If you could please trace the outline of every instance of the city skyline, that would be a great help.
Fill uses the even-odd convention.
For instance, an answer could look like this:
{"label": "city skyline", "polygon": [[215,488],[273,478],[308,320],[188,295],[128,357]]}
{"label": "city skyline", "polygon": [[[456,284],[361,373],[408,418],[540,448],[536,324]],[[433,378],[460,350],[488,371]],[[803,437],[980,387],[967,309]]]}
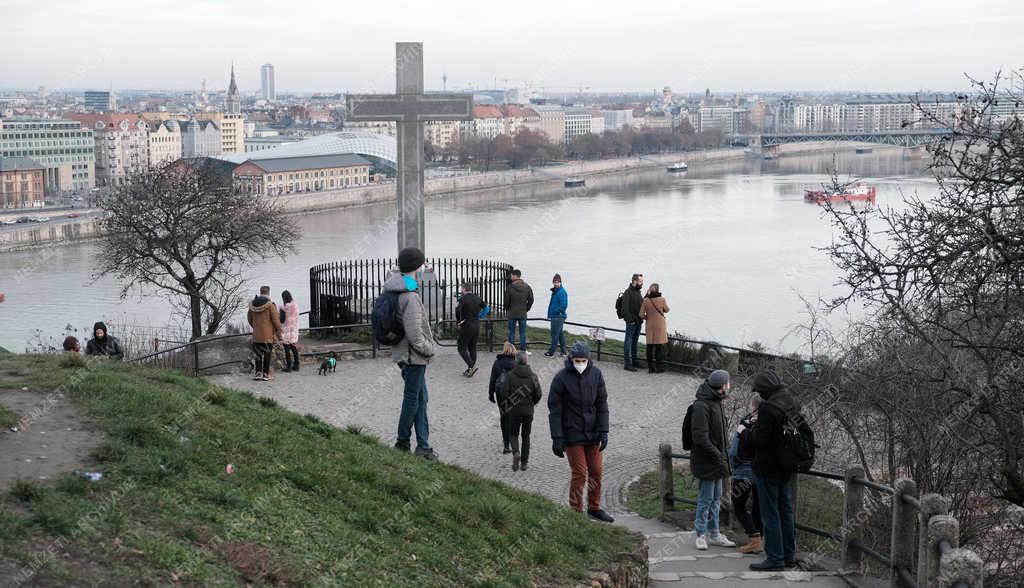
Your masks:
{"label": "city skyline", "polygon": [[[142,15],[121,0],[86,7],[61,0],[43,3],[14,0],[0,26],[1,47],[39,47],[0,64],[0,79],[7,88],[96,89],[197,89],[204,77],[210,90],[226,89],[229,64],[234,61],[240,90],[247,95],[260,90],[260,65],[274,64],[277,93],[385,91],[393,87],[393,41],[420,40],[427,45],[426,89],[440,89],[446,73],[449,88],[532,87],[560,91],[583,87],[592,92],[645,92],[668,84],[683,94],[709,87],[716,91],[882,91],[955,90],[966,86],[965,74],[987,79],[998,70],[1019,67],[1019,39],[1024,29],[1024,11],[1005,1],[980,2],[965,16],[961,5],[948,2],[930,3],[926,9],[871,1],[853,11],[831,4],[801,0],[769,5],[748,2],[739,7],[695,6],[682,11],[669,2],[652,2],[642,13],[615,15],[616,7],[586,9],[524,1],[515,19],[494,17],[495,6],[450,2],[439,9],[417,5],[353,6],[335,15],[329,6],[313,0],[286,7],[269,4],[256,11],[237,0],[203,8],[204,19],[185,19],[175,34],[203,42],[153,44],[150,30],[189,10],[188,3],[157,2]],[[314,10],[318,19],[304,18]]]}

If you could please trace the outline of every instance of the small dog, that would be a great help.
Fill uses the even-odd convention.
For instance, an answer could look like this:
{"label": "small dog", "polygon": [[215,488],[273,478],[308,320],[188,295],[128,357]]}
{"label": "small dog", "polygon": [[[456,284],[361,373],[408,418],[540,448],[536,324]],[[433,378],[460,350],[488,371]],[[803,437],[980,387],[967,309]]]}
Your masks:
{"label": "small dog", "polygon": [[326,376],[328,372],[333,373],[336,371],[337,360],[337,356],[335,352],[332,352],[322,359],[318,372],[318,375]]}

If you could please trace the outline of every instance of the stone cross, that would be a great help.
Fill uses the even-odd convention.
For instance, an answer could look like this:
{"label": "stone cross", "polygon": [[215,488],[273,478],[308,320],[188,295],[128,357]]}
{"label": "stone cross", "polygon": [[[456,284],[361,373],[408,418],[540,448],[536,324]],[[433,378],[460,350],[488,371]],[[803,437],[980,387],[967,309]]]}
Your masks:
{"label": "stone cross", "polygon": [[450,93],[424,94],[422,42],[396,43],[396,68],[397,92],[392,95],[347,95],[347,121],[395,121],[397,128],[397,190],[398,248],[417,247],[425,252],[424,204],[423,200],[424,180],[423,122],[430,120],[471,120],[473,116],[472,95]]}

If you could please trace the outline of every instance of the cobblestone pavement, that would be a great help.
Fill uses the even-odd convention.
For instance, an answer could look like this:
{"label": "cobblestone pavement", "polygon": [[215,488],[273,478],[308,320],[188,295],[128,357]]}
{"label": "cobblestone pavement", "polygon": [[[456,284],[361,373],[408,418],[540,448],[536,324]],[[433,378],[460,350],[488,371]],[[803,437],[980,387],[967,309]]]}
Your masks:
{"label": "cobblestone pavement", "polygon": [[[609,444],[604,454],[603,507],[615,515],[620,523],[649,537],[652,581],[655,586],[714,585],[787,585],[791,582],[810,582],[808,573],[754,574],[744,571],[757,557],[736,557],[737,551],[720,549],[695,557],[692,537],[662,523],[632,515],[621,503],[620,490],[633,479],[657,466],[657,450],[660,442],[680,446],[681,420],[700,383],[698,378],[670,373],[625,372],[618,362],[598,362],[607,383],[610,418]],[[567,505],[569,473],[567,462],[551,453],[546,393],[553,375],[564,366],[564,360],[533,353],[530,361],[545,391],[545,398],[535,408],[529,471],[512,472],[510,455],[503,455],[497,408],[488,401],[488,380],[494,354],[480,354],[479,371],[472,379],[460,375],[466,367],[452,348],[442,348],[427,370],[430,442],[443,461]],[[390,444],[394,443],[402,397],[401,372],[389,358],[339,361],[336,373],[319,377],[315,366],[305,366],[299,374],[277,373],[272,382],[257,382],[246,376],[211,376],[212,383],[271,397],[287,409],[303,414],[311,413],[338,427],[356,426]]]}

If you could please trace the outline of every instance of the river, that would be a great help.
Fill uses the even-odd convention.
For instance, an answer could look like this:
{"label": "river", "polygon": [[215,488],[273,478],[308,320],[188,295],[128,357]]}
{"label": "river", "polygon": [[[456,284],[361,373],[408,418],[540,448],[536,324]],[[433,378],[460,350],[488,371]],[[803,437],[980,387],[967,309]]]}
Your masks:
{"label": "river", "polygon": [[[539,299],[533,315],[543,316],[552,274],[561,273],[570,298],[569,316],[572,321],[618,326],[613,302],[634,271],[645,274],[647,282],[659,282],[672,311],[668,314],[670,330],[738,346],[758,341],[774,350],[799,351],[802,340],[787,333],[807,318],[802,297],[813,302],[842,293],[836,286],[838,274],[826,255],[815,249],[830,244],[833,230],[816,205],[803,202],[802,190],[823,184],[834,160],[830,154],[695,165],[686,174],[673,175],[661,168],[589,180],[586,190],[512,188],[431,200],[426,207],[429,256],[500,259],[519,267]],[[19,352],[31,343],[59,341],[68,327],[81,337],[96,320],[106,320],[116,336],[119,328],[163,328],[174,322],[169,303],[157,294],[133,292],[122,301],[118,282],[111,278],[93,279],[95,242],[0,254],[0,288],[8,298],[0,307],[0,346]],[[297,217],[303,233],[294,256],[257,263],[251,270],[252,285],[270,284],[277,299],[282,289],[290,289],[304,309],[308,307],[308,267],[328,260],[394,255],[395,235],[389,224],[393,206],[377,206],[324,212]],[[878,206],[899,206],[902,193],[934,194],[937,188],[920,159],[905,159],[900,151],[889,150],[866,154],[842,153],[835,160],[842,177],[862,177],[878,187]],[[841,313],[827,319],[839,327],[849,318]]]}

